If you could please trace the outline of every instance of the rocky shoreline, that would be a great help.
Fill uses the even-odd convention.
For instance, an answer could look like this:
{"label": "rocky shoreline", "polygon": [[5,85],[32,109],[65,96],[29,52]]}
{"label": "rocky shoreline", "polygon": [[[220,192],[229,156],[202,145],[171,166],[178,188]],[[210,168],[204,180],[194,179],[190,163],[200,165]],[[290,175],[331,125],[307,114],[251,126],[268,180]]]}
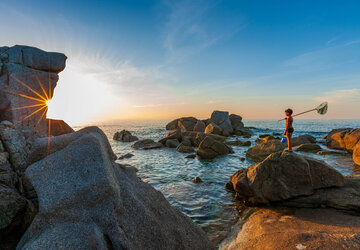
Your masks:
{"label": "rocky shoreline", "polygon": [[[24,109],[18,108],[36,104],[33,99],[24,98],[16,93],[36,98],[36,93],[53,93],[60,72],[65,68],[66,56],[59,53],[47,52],[27,46],[0,47],[0,249],[70,249],[81,248],[112,249],[213,249],[217,248],[208,238],[204,231],[187,216],[172,206],[162,194],[137,176],[135,167],[114,162],[118,159],[130,158],[134,155],[129,153],[117,158],[104,132],[97,127],[88,127],[75,131],[63,121],[46,119],[46,110],[30,115],[37,109]],[[247,169],[241,167],[239,158],[239,170],[231,176],[226,186],[242,207],[243,217],[230,234],[218,247],[224,249],[336,249],[341,248],[360,249],[360,176],[344,176],[323,162],[301,154],[284,152],[284,145],[275,134],[262,134],[255,145],[246,139],[253,134],[252,129],[244,126],[241,116],[222,111],[214,111],[209,118],[204,120],[191,117],[179,118],[166,124],[167,133],[157,141],[149,139],[140,139],[125,129],[116,133],[112,139],[131,144],[132,149],[149,150],[165,147],[178,151],[191,161],[195,158],[207,161],[232,153],[234,147],[248,147],[246,157],[255,163]],[[360,129],[339,129],[330,132],[326,138],[326,145],[332,149],[343,150],[352,154],[354,163],[359,164],[360,146]],[[322,153],[315,138],[308,134],[294,138],[296,152]],[[194,176],[190,181],[202,186],[203,179]],[[244,140],[234,140],[232,136],[242,136]],[[51,78],[50,85],[40,84]]]}

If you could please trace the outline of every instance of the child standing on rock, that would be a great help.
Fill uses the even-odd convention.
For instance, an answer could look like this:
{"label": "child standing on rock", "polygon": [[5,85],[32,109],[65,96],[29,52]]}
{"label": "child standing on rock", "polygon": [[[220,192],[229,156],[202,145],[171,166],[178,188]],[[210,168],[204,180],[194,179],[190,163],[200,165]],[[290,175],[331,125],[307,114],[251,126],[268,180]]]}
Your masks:
{"label": "child standing on rock", "polygon": [[285,110],[286,119],[285,117],[286,124],[286,128],[284,132],[284,135],[286,135],[288,144],[288,152],[292,152],[292,135],[294,131],[293,124],[293,120],[292,113],[293,115],[293,110],[289,108]]}

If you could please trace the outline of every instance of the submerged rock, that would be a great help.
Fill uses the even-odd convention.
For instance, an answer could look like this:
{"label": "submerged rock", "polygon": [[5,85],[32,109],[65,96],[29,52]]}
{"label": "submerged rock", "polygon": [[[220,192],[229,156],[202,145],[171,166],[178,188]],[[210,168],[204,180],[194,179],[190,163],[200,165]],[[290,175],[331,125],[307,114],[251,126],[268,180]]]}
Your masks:
{"label": "submerged rock", "polygon": [[113,153],[105,135],[93,128],[91,133],[83,133],[61,150],[53,153],[28,167],[25,174],[34,186],[39,198],[39,212],[17,246],[18,249],[52,249],[57,248],[80,249],[214,249],[203,231],[186,216],[170,205],[163,195],[148,184],[141,181],[136,175],[134,169],[115,163],[113,157]]}
{"label": "submerged rock", "polygon": [[149,139],[145,139],[143,140],[138,141],[130,146],[134,148],[135,149],[142,149],[147,150],[161,148],[163,145],[160,143],[152,141],[154,140]]}
{"label": "submerged rock", "polygon": [[121,130],[123,131],[117,132],[115,133],[113,137],[114,140],[125,142],[132,142],[138,140],[138,138],[137,137],[132,135],[131,132],[130,132],[126,130]]}
{"label": "submerged rock", "polygon": [[340,187],[344,186],[344,178],[340,173],[333,169],[324,162],[298,155],[294,153],[284,152],[280,152],[269,155],[265,160],[246,169],[239,170],[229,179],[232,186],[238,197],[247,201],[251,205],[265,204],[284,201],[301,196],[310,196],[318,189],[333,187]]}
{"label": "submerged rock", "polygon": [[128,153],[124,155],[123,155],[118,158],[118,160],[126,159],[130,158],[134,156],[132,153]]}
{"label": "submerged rock", "polygon": [[191,159],[195,159],[196,158],[196,154],[191,154],[189,155],[188,155],[184,158]]}
{"label": "submerged rock", "polygon": [[182,143],[181,143],[176,147],[178,148],[176,148],[178,152],[183,153],[190,153],[195,152],[194,148],[191,146],[187,146]]}
{"label": "submerged rock", "polygon": [[226,141],[225,144],[233,146],[251,146],[251,141],[244,141],[236,140],[234,141]]}
{"label": "submerged rock", "polygon": [[321,151],[321,147],[319,145],[311,143],[307,143],[305,144],[301,144],[301,145],[297,147],[295,151],[298,151],[312,153],[316,153],[320,151]]}
{"label": "submerged rock", "polygon": [[292,138],[292,145],[294,146],[298,146],[302,144],[316,143],[316,138],[310,135],[300,135],[300,136]]}
{"label": "submerged rock", "polygon": [[278,140],[270,140],[268,141],[252,147],[247,150],[246,157],[247,157],[252,160],[257,161],[261,161],[263,160],[271,154],[277,152],[282,151],[284,150],[286,146]]}
{"label": "submerged rock", "polygon": [[180,142],[176,139],[168,139],[165,144],[167,148],[168,147],[170,148],[174,148],[178,147],[179,143]]}
{"label": "submerged rock", "polygon": [[196,177],[190,180],[193,182],[196,183],[202,183],[203,182],[201,178],[200,177]]}

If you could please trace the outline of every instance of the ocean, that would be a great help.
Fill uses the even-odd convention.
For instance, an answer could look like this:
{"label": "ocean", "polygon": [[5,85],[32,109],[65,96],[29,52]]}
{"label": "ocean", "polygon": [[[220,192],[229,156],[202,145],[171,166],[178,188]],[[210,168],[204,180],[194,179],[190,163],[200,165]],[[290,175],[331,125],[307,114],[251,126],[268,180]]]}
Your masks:
{"label": "ocean", "polygon": [[[240,158],[245,156],[248,147],[232,147],[236,153],[217,158],[212,161],[202,161],[198,159],[185,159],[186,154],[179,153],[175,149],[165,148],[150,150],[135,150],[129,146],[133,143],[118,142],[112,139],[115,132],[125,129],[141,139],[148,139],[158,140],[166,133],[165,126],[170,120],[122,120],[101,124],[88,124],[99,126],[107,136],[115,153],[118,157],[130,152],[135,155],[131,158],[117,161],[123,164],[130,164],[138,169],[138,175],[143,181],[148,183],[161,192],[171,204],[187,215],[195,222],[202,227],[212,241],[217,244],[226,237],[232,227],[239,219],[239,214],[233,198],[233,194],[226,191],[225,184],[238,169],[250,167],[254,162],[247,160],[241,162]],[[325,140],[320,138],[334,128],[360,128],[360,120],[335,120],[295,119],[294,124],[294,137],[304,134],[311,134],[320,142]],[[284,122],[277,122],[277,120],[243,120],[245,126],[256,127],[253,131],[254,135],[249,139],[238,137],[232,137],[228,139],[251,140],[252,146],[257,144],[253,141],[262,134],[284,133]],[[322,160],[345,175],[360,172],[360,168],[354,164],[350,155],[325,155],[307,154],[312,157]],[[198,175],[204,182],[198,184],[188,181]],[[74,127],[76,131],[85,126]],[[319,144],[325,149],[325,145]]]}

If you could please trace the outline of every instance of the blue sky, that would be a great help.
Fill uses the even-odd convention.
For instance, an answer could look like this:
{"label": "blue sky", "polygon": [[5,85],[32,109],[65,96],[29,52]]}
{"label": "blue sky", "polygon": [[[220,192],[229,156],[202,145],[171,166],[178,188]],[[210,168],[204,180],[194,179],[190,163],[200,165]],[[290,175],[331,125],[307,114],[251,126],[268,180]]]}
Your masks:
{"label": "blue sky", "polygon": [[[69,57],[68,68],[62,73],[65,80],[59,82],[58,106],[86,106],[91,92],[77,93],[82,104],[76,104],[67,93],[75,87],[70,78],[77,73],[80,89],[84,89],[90,76],[94,79],[93,88],[104,92],[92,91],[109,102],[93,114],[93,119],[108,110],[107,105],[114,107],[118,118],[142,118],[150,114],[154,117],[174,117],[180,115],[193,115],[204,117],[214,109],[222,109],[240,113],[249,118],[277,118],[287,106],[298,110],[310,108],[327,99],[331,105],[327,118],[360,118],[360,17],[360,2],[356,1],[202,1],[144,1],[46,1],[36,0],[30,1],[2,0],[0,4],[2,29],[0,41],[2,45],[27,44],[50,50],[63,52]],[[69,107],[67,111],[57,113],[70,113]]]}

